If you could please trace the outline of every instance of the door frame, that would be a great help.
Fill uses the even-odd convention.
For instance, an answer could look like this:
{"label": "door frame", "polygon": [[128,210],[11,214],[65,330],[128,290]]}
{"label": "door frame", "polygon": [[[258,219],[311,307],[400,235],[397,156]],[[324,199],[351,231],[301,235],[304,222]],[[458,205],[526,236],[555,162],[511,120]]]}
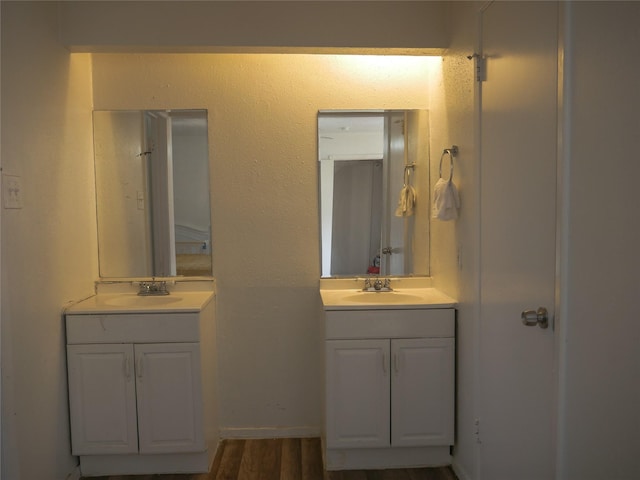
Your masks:
{"label": "door frame", "polygon": [[556,405],[554,411],[555,417],[554,454],[555,479],[565,479],[565,465],[561,446],[565,444],[565,431],[564,424],[566,401],[566,348],[568,336],[568,311],[567,298],[563,292],[568,292],[569,285],[567,272],[569,268],[569,198],[571,146],[570,141],[571,119],[572,75],[571,68],[573,53],[573,46],[571,40],[571,22],[573,2],[558,2],[558,15],[557,122],[556,193],[556,266],[554,308],[555,315],[551,325],[554,329],[555,378],[555,391]]}

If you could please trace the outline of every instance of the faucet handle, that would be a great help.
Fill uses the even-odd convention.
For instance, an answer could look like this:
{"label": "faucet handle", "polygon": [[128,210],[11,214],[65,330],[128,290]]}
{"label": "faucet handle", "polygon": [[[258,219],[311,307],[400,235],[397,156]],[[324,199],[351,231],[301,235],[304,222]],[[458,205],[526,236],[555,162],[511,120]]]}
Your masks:
{"label": "faucet handle", "polygon": [[167,285],[166,281],[157,281],[153,280],[151,281],[143,281],[139,283],[139,288],[138,295],[168,295]]}

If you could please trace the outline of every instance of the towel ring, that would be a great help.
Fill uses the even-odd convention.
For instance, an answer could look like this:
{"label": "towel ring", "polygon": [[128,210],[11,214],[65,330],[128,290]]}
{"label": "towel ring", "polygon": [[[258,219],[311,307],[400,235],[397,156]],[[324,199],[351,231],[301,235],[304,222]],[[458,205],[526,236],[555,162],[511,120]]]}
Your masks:
{"label": "towel ring", "polygon": [[442,178],[442,163],[444,158],[448,153],[450,160],[450,173],[449,177],[447,181],[450,182],[452,181],[454,172],[454,164],[453,160],[454,156],[454,152],[450,151],[453,149],[445,149],[442,154],[441,157],[439,167],[439,178]]}

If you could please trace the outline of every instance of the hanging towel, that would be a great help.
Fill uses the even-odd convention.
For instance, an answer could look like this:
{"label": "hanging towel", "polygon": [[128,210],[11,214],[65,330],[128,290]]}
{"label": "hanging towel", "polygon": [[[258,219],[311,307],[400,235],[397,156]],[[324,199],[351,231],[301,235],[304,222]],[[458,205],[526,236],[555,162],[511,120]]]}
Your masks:
{"label": "hanging towel", "polygon": [[440,178],[436,183],[434,187],[434,194],[432,212],[432,218],[445,221],[457,219],[458,214],[457,210],[460,206],[459,194],[455,186],[451,180],[445,180]]}
{"label": "hanging towel", "polygon": [[413,215],[416,199],[416,194],[415,190],[411,185],[405,184],[400,193],[398,204],[397,208],[395,212],[395,216],[400,217],[407,217]]}

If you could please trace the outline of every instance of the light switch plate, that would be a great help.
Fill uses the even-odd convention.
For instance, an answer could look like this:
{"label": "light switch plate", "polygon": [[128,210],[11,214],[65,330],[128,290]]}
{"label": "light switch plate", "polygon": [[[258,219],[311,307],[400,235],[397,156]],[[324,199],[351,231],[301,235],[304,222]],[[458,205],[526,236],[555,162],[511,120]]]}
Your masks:
{"label": "light switch plate", "polygon": [[23,206],[23,199],[22,182],[21,177],[12,175],[6,175],[2,174],[3,205],[5,209],[21,209]]}

